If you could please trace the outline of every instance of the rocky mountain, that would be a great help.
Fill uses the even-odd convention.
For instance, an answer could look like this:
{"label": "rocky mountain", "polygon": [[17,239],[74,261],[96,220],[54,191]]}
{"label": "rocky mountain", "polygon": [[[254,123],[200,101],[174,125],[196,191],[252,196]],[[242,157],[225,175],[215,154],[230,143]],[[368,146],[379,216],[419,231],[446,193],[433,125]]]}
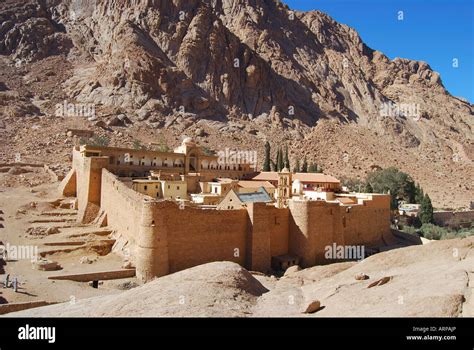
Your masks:
{"label": "rocky mountain", "polygon": [[[265,140],[270,140],[274,146],[288,144],[293,161],[306,155],[335,176],[362,177],[375,167],[396,166],[412,175],[431,196],[437,207],[465,207],[474,197],[473,183],[474,133],[473,105],[448,93],[440,77],[427,63],[398,58],[391,60],[382,53],[367,47],[354,29],[338,23],[320,11],[298,12],[275,0],[120,0],[6,0],[0,4],[0,113],[4,136],[0,142],[0,157],[6,161],[19,152],[26,159],[48,162],[66,161],[73,141],[65,137],[66,127],[87,128],[111,139],[111,144],[127,145],[137,139],[144,144],[160,140],[174,147],[183,135],[196,136],[198,143],[217,149],[224,147],[258,150],[261,156]],[[87,119],[58,116],[58,104],[93,105],[95,117]],[[117,122],[116,115],[125,115]],[[111,128],[103,128],[107,121]]]}

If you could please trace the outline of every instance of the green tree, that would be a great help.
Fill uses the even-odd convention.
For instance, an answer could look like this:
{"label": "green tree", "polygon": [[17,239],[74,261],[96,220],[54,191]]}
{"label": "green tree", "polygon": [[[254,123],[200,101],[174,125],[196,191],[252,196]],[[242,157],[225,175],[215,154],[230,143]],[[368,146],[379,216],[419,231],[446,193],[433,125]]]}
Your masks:
{"label": "green tree", "polygon": [[267,141],[265,144],[265,156],[263,166],[263,171],[265,171],[267,172],[271,170],[271,162],[270,155],[271,147],[269,142]]}
{"label": "green tree", "polygon": [[136,139],[133,142],[133,148],[137,150],[143,149],[142,148],[142,146],[140,141]]}
{"label": "green tree", "polygon": [[420,185],[418,183],[415,187],[415,196],[414,203],[419,204],[421,204],[424,198],[424,192]]}
{"label": "green tree", "polygon": [[277,167],[278,171],[282,171],[284,167],[284,157],[283,152],[281,148],[278,149],[277,158]]}
{"label": "green tree", "polygon": [[366,193],[373,193],[373,189],[369,182],[367,182],[365,186],[364,191]]}
{"label": "green tree", "polygon": [[420,213],[419,215],[421,223],[424,224],[433,223],[433,208],[431,200],[428,194],[425,194],[425,195],[421,204]]}
{"label": "green tree", "polygon": [[308,172],[311,173],[317,173],[318,171],[318,169],[317,164],[313,163],[311,163],[308,169]]}
{"label": "green tree", "polygon": [[290,163],[288,150],[288,146],[286,144],[285,149],[284,163],[284,167],[286,167],[289,171],[291,168]]}
{"label": "green tree", "polygon": [[342,177],[341,180],[342,185],[346,187],[351,191],[359,192],[360,191],[365,187],[365,183],[361,180],[357,178],[350,178]]}
{"label": "green tree", "polygon": [[398,199],[403,199],[411,204],[415,199],[416,186],[410,176],[394,167],[380,170],[370,173],[367,178],[366,181],[370,183],[375,193],[386,193],[390,192],[391,195]]}
{"label": "green tree", "polygon": [[275,172],[278,171],[277,168],[277,164],[272,160],[270,160],[271,166],[271,171]]}
{"label": "green tree", "polygon": [[299,159],[297,159],[295,165],[294,169],[293,170],[294,173],[300,172],[301,168],[300,170],[300,163]]}
{"label": "green tree", "polygon": [[303,162],[301,170],[302,173],[307,173],[308,171],[308,164],[306,156],[305,155]]}
{"label": "green tree", "polygon": [[391,205],[391,210],[397,210],[399,205],[399,204],[398,200],[396,196],[392,194],[391,196],[391,200],[390,207]]}
{"label": "green tree", "polygon": [[275,162],[276,167],[276,171],[279,171],[280,163],[280,149],[278,148],[277,150]]}

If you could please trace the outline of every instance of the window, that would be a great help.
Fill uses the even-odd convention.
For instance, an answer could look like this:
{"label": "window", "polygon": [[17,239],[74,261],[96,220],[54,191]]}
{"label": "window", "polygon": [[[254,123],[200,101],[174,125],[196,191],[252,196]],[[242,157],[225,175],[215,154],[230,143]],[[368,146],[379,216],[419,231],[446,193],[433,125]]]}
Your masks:
{"label": "window", "polygon": [[179,188],[181,187],[177,186],[177,190],[181,189]]}
{"label": "window", "polygon": [[214,189],[214,193],[218,194],[216,193],[218,193],[218,189],[216,186]]}
{"label": "window", "polygon": [[168,185],[168,189],[172,188],[170,187],[172,186]]}
{"label": "window", "polygon": [[148,188],[146,184],[144,187],[144,190],[147,190]]}

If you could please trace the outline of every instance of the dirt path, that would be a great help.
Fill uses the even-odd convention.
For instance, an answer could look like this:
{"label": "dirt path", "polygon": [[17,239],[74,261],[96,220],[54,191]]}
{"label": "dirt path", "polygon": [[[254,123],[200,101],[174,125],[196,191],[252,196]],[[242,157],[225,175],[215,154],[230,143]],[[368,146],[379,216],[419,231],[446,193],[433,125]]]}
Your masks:
{"label": "dirt path", "polygon": [[[14,254],[16,249],[17,255],[6,257],[5,261],[0,260],[0,304],[44,300],[50,302],[61,302],[68,301],[72,303],[78,300],[89,297],[116,293],[120,292],[119,285],[129,281],[136,282],[135,279],[124,279],[113,281],[106,281],[100,284],[98,289],[93,288],[87,283],[48,280],[48,276],[73,273],[81,273],[113,269],[120,269],[123,263],[123,258],[113,253],[105,254],[111,249],[111,242],[102,243],[109,238],[106,230],[81,226],[75,222],[75,210],[54,207],[51,203],[59,198],[56,190],[58,183],[41,185],[32,189],[21,187],[0,187],[0,239],[1,244]],[[33,268],[32,257],[36,252],[43,256],[47,259],[58,262],[62,269],[57,271],[41,271]],[[11,280],[16,277],[19,283],[18,289],[15,293],[12,288],[3,288],[4,282],[8,273]],[[33,234],[57,227],[49,231],[56,233],[47,235],[39,235],[28,234],[27,229],[34,229]],[[88,260],[92,263],[81,263],[81,260]],[[92,234],[96,230],[99,234]]]}

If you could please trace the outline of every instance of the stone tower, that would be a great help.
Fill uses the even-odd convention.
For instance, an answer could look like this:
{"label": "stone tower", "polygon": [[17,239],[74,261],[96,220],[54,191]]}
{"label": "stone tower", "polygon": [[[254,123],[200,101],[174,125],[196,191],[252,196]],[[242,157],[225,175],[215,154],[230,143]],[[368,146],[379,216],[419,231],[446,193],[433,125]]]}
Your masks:
{"label": "stone tower", "polygon": [[290,171],[285,167],[281,172],[278,173],[278,178],[277,201],[277,207],[282,208],[287,207],[288,201],[291,197],[292,183],[292,175]]}

